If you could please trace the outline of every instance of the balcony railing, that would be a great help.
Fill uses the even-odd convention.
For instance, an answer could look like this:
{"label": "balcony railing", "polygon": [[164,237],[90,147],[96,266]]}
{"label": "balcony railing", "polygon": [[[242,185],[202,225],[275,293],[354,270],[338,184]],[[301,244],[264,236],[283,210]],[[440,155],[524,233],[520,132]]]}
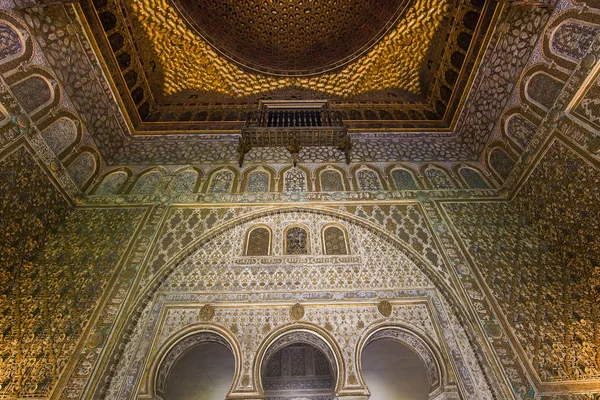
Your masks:
{"label": "balcony railing", "polygon": [[284,110],[278,109],[276,110],[266,110],[256,111],[249,114],[246,121],[246,128],[294,128],[317,127],[321,128],[326,127],[336,127],[343,128],[344,126],[340,113],[327,109],[320,109],[312,110],[308,109]]}

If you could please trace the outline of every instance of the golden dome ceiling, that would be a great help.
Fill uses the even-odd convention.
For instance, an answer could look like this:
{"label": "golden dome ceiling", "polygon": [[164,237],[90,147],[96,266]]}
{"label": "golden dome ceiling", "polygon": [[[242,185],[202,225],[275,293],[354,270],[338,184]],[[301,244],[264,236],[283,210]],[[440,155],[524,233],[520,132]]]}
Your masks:
{"label": "golden dome ceiling", "polygon": [[[153,53],[158,63],[164,95],[171,95],[188,89],[222,94],[238,98],[294,87],[344,97],[390,88],[416,93],[421,91],[420,70],[434,36],[450,8],[449,0],[413,0],[401,17],[397,19],[391,28],[367,51],[338,70],[311,76],[275,76],[258,72],[249,71],[219,54],[210,44],[185,22],[183,17],[173,4],[166,0],[131,0],[128,4],[145,38],[141,41],[149,44],[149,52]],[[243,45],[253,40],[239,37]],[[316,59],[316,54],[306,51],[306,55]],[[288,43],[294,43],[296,39],[289,39]],[[230,32],[231,41],[236,36]],[[329,26],[322,24],[321,30]],[[398,14],[398,7],[393,12]],[[345,0],[348,4],[354,1]],[[266,25],[265,29],[273,28]]]}
{"label": "golden dome ceiling", "polygon": [[366,52],[392,28],[408,7],[410,0],[231,0],[170,0],[192,28],[218,52],[245,68],[267,74],[282,75],[312,75],[338,68],[350,62]]}

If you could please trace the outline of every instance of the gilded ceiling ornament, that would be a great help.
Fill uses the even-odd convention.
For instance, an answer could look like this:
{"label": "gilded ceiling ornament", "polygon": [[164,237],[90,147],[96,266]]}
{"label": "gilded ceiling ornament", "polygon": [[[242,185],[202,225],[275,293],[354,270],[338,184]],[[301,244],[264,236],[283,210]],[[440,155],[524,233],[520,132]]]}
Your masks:
{"label": "gilded ceiling ornament", "polygon": [[290,315],[292,319],[297,321],[303,318],[305,314],[305,310],[303,306],[302,305],[297,303],[290,310]]}
{"label": "gilded ceiling ornament", "polygon": [[202,321],[209,321],[213,318],[215,310],[212,306],[207,304],[208,305],[203,306],[200,310],[199,316]]}
{"label": "gilded ceiling ornament", "polygon": [[388,317],[392,316],[393,307],[389,301],[384,300],[379,303],[377,307],[380,314],[387,318]]}

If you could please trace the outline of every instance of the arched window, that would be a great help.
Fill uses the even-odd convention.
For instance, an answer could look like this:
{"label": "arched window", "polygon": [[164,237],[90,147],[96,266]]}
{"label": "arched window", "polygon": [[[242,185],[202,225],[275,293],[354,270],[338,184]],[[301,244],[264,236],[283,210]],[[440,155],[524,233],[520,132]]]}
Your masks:
{"label": "arched window", "polygon": [[194,193],[196,186],[199,176],[198,172],[191,170],[180,172],[175,178],[172,187],[172,191],[175,193]]}
{"label": "arched window", "polygon": [[[203,331],[187,336],[174,344],[164,356],[157,369],[152,386],[156,394],[151,398],[170,399],[208,399],[213,400],[226,398],[230,391],[236,368],[236,361],[233,349],[228,340],[213,332]],[[214,314],[214,309],[208,312]]]}
{"label": "arched window", "polygon": [[247,192],[252,193],[262,193],[269,192],[270,186],[270,175],[265,171],[254,171],[249,175],[248,180]]}
{"label": "arched window", "polygon": [[398,190],[417,190],[419,189],[414,179],[412,174],[407,170],[403,169],[394,169],[391,174],[393,181],[395,185]]}
{"label": "arched window", "polygon": [[436,189],[456,189],[455,185],[445,172],[440,169],[433,167],[431,167],[426,170],[426,174],[430,181],[433,188]]}
{"label": "arched window", "polygon": [[547,109],[551,109],[563,88],[564,83],[544,72],[535,72],[529,79],[526,85],[526,94],[529,99]]}
{"label": "arched window", "polygon": [[284,183],[284,192],[307,192],[307,181],[305,172],[298,168],[293,168],[286,172]]}
{"label": "arched window", "polygon": [[94,194],[99,195],[116,194],[120,193],[122,187],[128,177],[127,173],[123,172],[114,172],[105,176],[100,184],[95,190]]}
{"label": "arched window", "polygon": [[464,180],[467,184],[469,188],[474,189],[489,189],[489,185],[479,172],[471,168],[460,168],[460,174]]}
{"label": "arched window", "polygon": [[193,398],[208,399],[222,399],[226,397],[231,387],[235,372],[235,359],[231,350],[221,344],[208,342],[192,348],[181,356],[172,367],[165,384],[166,389],[164,395],[166,399],[189,399]]}
{"label": "arched window", "polygon": [[324,253],[327,255],[345,255],[349,254],[348,244],[345,232],[342,228],[335,226],[327,226],[323,231],[323,241]]}
{"label": "arched window", "polygon": [[321,172],[320,175],[321,190],[325,192],[331,192],[344,191],[345,189],[342,176],[340,172],[332,169],[328,169]]}
{"label": "arched window", "polygon": [[246,246],[245,253],[248,256],[266,256],[270,255],[271,243],[271,232],[268,228],[264,227],[255,227],[250,230],[247,236]]}
{"label": "arched window", "polygon": [[45,141],[52,150],[58,156],[65,150],[76,142],[78,134],[76,125],[73,120],[66,118],[61,118],[48,127],[42,132],[42,136]]}
{"label": "arched window", "polygon": [[410,348],[398,342],[388,339],[372,341],[362,352],[361,365],[365,381],[371,393],[370,399],[377,400],[399,399],[424,400],[429,399],[430,387],[427,367],[423,360]]}
{"label": "arched window", "polygon": [[224,170],[215,173],[212,177],[209,189],[209,193],[230,193],[232,188],[233,182],[233,173],[230,171]]}
{"label": "arched window", "polygon": [[139,178],[134,187],[131,191],[132,194],[152,194],[156,191],[162,176],[159,172],[151,172],[145,174]]}
{"label": "arched window", "polygon": [[295,226],[286,230],[285,235],[285,255],[300,255],[309,254],[309,238],[307,230],[301,227]]}
{"label": "arched window", "polygon": [[18,83],[12,87],[12,91],[22,107],[29,113],[33,113],[51,103],[54,95],[49,82],[44,78],[38,75],[33,75]]}
{"label": "arched window", "polygon": [[78,155],[66,168],[73,181],[74,181],[79,188],[84,188],[89,182],[93,177],[97,170],[97,164],[96,159],[91,153],[86,151]]}
{"label": "arched window", "polygon": [[491,167],[504,179],[508,178],[508,177],[514,168],[515,164],[514,160],[501,148],[496,148],[491,151],[489,158],[489,162]]}
{"label": "arched window", "polygon": [[518,114],[514,114],[508,118],[505,127],[506,134],[518,144],[521,148],[525,148],[533,138],[535,134],[537,129],[536,125],[531,122],[524,117]]}
{"label": "arched window", "polygon": [[375,171],[367,169],[362,169],[357,172],[357,180],[361,191],[377,191],[382,190],[382,186],[378,175]]}
{"label": "arched window", "polygon": [[600,30],[598,26],[587,25],[582,21],[569,20],[562,23],[554,32],[552,36],[551,49],[555,52],[571,59],[578,62],[587,52],[596,36]]}

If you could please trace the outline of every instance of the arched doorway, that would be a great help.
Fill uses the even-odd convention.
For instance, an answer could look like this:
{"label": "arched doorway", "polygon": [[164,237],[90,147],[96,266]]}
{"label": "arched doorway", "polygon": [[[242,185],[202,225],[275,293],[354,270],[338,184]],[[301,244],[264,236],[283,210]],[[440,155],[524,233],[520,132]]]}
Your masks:
{"label": "arched doorway", "polygon": [[235,372],[235,360],[231,350],[219,343],[205,342],[191,349],[181,356],[171,368],[166,383],[166,389],[164,395],[164,400],[223,400],[230,390]]}
{"label": "arched doorway", "polygon": [[310,399],[329,400],[334,398],[335,383],[335,376],[334,369],[326,355],[319,349],[311,344],[303,343],[293,343],[282,348],[269,357],[262,372],[262,381],[265,394],[267,400],[275,399],[298,400]]}
{"label": "arched doorway", "polygon": [[192,329],[181,336],[171,344],[164,347],[163,355],[157,358],[152,375],[154,377],[152,385],[154,393],[152,397],[161,400],[222,400],[230,393],[233,381],[236,377],[236,365],[239,353],[231,342],[219,333],[204,329],[198,332]]}
{"label": "arched doorway", "polygon": [[370,342],[364,349],[361,358],[361,362],[363,377],[368,388],[371,393],[369,400],[387,400],[391,399],[414,400],[428,400],[431,386],[429,382],[428,373],[425,363],[412,349],[395,340],[385,338]]}

